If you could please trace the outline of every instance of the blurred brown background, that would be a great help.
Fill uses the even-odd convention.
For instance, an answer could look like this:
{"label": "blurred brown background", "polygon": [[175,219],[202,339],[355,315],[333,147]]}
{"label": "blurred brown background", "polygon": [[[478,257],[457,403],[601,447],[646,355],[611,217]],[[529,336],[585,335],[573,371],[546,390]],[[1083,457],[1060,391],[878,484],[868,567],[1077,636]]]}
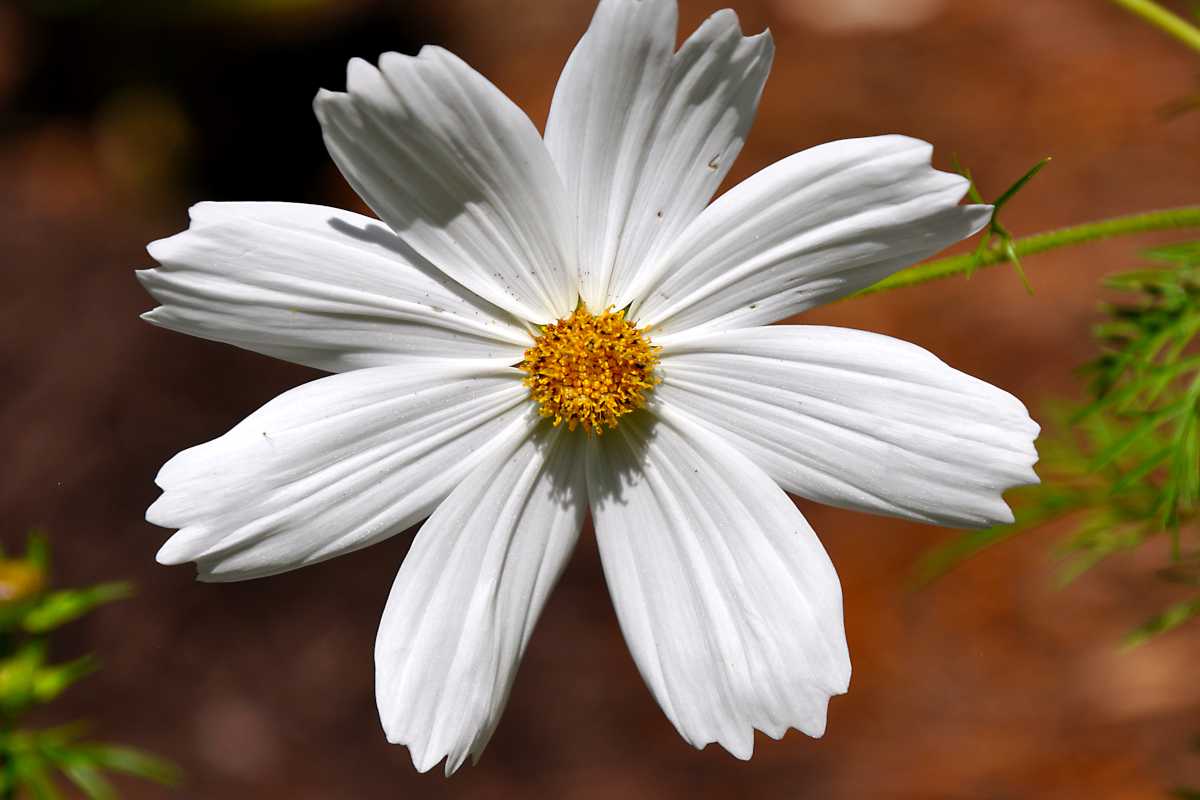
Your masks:
{"label": "blurred brown background", "polygon": [[[438,42],[459,53],[543,123],[558,71],[592,13],[592,0],[215,0],[171,3],[33,0],[0,5],[0,312],[0,518],[7,547],[38,523],[53,533],[63,582],[133,579],[140,595],[67,629],[59,655],[99,650],[106,670],[68,694],[45,721],[89,716],[105,735],[157,751],[182,763],[189,777],[176,796],[192,798],[560,797],[967,798],[1161,798],[1175,785],[1200,785],[1200,683],[1195,681],[1200,625],[1178,631],[1130,654],[1117,652],[1118,636],[1179,595],[1150,576],[1164,554],[1150,550],[1108,564],[1063,590],[1054,589],[1053,529],[996,549],[920,593],[905,588],[915,558],[951,532],[805,505],[841,575],[855,675],[848,695],[833,700],[825,739],[759,737],[753,762],[740,763],[720,750],[692,751],[662,717],[628,657],[608,601],[593,539],[586,534],[530,645],[505,717],[481,763],[452,778],[414,773],[405,750],[386,745],[373,708],[371,652],[376,623],[409,537],[289,575],[236,585],[197,585],[189,568],[159,568],[152,557],[166,533],[142,522],[158,466],[177,450],[218,435],[274,394],[316,376],[304,368],[151,328],[136,317],[152,305],[131,272],[150,263],[143,245],[186,226],[185,207],[201,199],[297,200],[358,207],[326,155],[309,104],[318,87],[343,88],[346,60]],[[842,137],[898,131],[934,141],[941,166],[956,152],[991,197],[1045,154],[1056,159],[1006,212],[1008,226],[1023,233],[1109,215],[1194,201],[1200,194],[1200,114],[1164,118],[1161,108],[1196,91],[1200,60],[1101,0],[737,0],[744,30],[772,29],[779,51],[754,130],[731,182],[803,147]],[[1012,390],[1037,412],[1043,400],[1076,390],[1069,369],[1088,358],[1100,275],[1134,265],[1143,238],[1043,256],[1026,263],[1038,294],[1029,298],[1009,269],[823,309],[808,320],[873,329],[919,342],[956,366]],[[683,0],[680,29],[689,33],[720,0]],[[161,797],[163,789],[128,782],[127,797]]]}

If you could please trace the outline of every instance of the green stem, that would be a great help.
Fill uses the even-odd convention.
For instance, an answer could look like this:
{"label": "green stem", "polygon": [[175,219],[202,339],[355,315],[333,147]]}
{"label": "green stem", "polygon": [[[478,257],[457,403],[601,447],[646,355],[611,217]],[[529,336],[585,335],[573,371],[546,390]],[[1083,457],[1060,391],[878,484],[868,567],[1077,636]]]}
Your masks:
{"label": "green stem", "polygon": [[1111,1],[1179,40],[1200,53],[1200,29],[1152,0],[1113,0]]}
{"label": "green stem", "polygon": [[[1013,251],[1019,258],[1059,248],[1118,236],[1155,231],[1200,226],[1200,206],[1182,207],[1113,218],[1031,235],[1013,241]],[[857,293],[853,297],[912,286],[934,280],[972,272],[977,269],[1010,261],[1009,255],[1002,247],[978,252],[947,257],[915,266],[897,273],[874,285]]]}

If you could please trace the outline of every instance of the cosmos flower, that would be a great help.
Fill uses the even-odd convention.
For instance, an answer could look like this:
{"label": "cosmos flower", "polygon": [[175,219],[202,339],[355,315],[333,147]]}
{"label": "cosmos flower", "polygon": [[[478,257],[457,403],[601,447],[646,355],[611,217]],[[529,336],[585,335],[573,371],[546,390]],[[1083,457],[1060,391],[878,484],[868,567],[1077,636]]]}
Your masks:
{"label": "cosmos flower", "polygon": [[675,0],[604,0],[561,75],[543,138],[525,114],[463,61],[438,48],[349,63],[346,93],[320,91],[314,106],[334,162],[380,220],[326,207],[281,203],[202,203],[193,208],[189,230],[149,246],[160,266],[139,276],[160,305],[145,317],[158,325],[335,373],[280,395],[222,436],[174,456],[156,477],[164,492],[146,514],[154,524],[178,529],[157,555],[162,564],[196,561],[202,581],[230,581],[276,574],[369,546],[429,518],[416,534],[387,601],[376,644],[376,690],[388,740],[407,745],[422,772],[444,760],[447,774],[484,749],[502,713],[523,649],[590,511],[608,585],[625,639],[649,688],[681,735],[697,748],[716,741],[740,759],[751,756],[755,728],[777,739],[790,727],[822,736],[829,697],[846,691],[850,675],[838,577],[814,532],[785,492],[843,507],[952,526],[985,526],[1012,520],[1001,491],[1033,481],[1035,426],[1018,400],[903,341],[852,329],[771,323],[847,295],[974,233],[989,220],[990,206],[960,204],[967,181],[930,167],[931,146],[903,135],[856,139],[815,146],[768,167],[708,204],[746,137],[773,57],[770,34],[744,37],[731,11],[714,14],[675,52]]}

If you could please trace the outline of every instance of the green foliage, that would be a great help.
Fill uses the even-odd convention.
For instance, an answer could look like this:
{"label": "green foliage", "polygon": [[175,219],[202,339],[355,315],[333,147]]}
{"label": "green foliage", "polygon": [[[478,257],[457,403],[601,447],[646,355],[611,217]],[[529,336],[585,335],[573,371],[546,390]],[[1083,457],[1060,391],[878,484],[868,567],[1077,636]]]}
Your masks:
{"label": "green foliage", "polygon": [[1200,595],[1174,605],[1137,628],[1126,636],[1124,643],[1126,647],[1136,647],[1154,636],[1172,629],[1188,621],[1200,613]]}
{"label": "green foliage", "polygon": [[1169,563],[1160,573],[1163,578],[1198,592],[1135,629],[1124,639],[1127,646],[1137,645],[1200,614],[1200,552],[1196,538],[1200,499],[1200,324],[1200,240],[1148,251],[1154,267],[1108,278],[1106,286],[1121,293],[1122,300],[1104,306],[1105,320],[1095,328],[1101,354],[1081,370],[1092,399],[1080,408],[1051,412],[1052,425],[1039,444],[1041,485],[1025,488],[1015,497],[1016,521],[1011,525],[966,533],[928,554],[919,565],[917,578],[924,583],[994,544],[1058,519],[1071,527],[1059,550],[1064,562],[1060,575],[1065,584],[1108,557],[1165,537],[1170,543]]}
{"label": "green foliage", "polygon": [[131,596],[132,589],[127,583],[113,582],[77,590],[66,590],[50,593],[39,599],[38,603],[27,612],[22,621],[22,628],[32,633],[44,633],[55,629],[88,613],[101,605]]}
{"label": "green foliage", "polygon": [[58,781],[65,780],[91,800],[107,800],[118,796],[106,773],[126,774],[168,785],[177,781],[177,770],[167,762],[135,749],[85,740],[86,727],[79,723],[42,730],[17,728],[21,716],[35,707],[49,703],[100,667],[97,659],[89,655],[62,662],[51,661],[49,633],[101,606],[129,596],[132,588],[126,583],[108,583],[76,589],[48,590],[51,552],[46,536],[36,531],[29,536],[24,556],[17,558],[0,557],[0,798],[29,798],[47,800],[63,797]]}
{"label": "green foliage", "polygon": [[[1046,157],[1034,165],[998,197],[993,203],[993,212],[987,228],[984,232],[978,246],[973,255],[978,262],[966,270],[965,275],[969,277],[982,260],[982,256],[993,250],[1004,255],[1004,259],[1012,263],[1027,292],[1032,294],[1033,290],[1021,263],[1016,247],[1016,239],[1011,233],[999,220],[999,215],[1004,206],[1034,177],[1051,161],[1051,157]],[[964,168],[954,159],[953,163],[955,170],[969,181],[968,196],[973,203],[982,204],[986,203],[976,185],[973,177],[968,169]]]}
{"label": "green foliage", "polygon": [[35,800],[62,797],[54,779],[56,771],[73,784],[88,798],[103,800],[117,797],[116,791],[104,773],[127,774],[169,785],[178,779],[176,768],[168,762],[130,748],[112,745],[91,743],[81,740],[88,730],[82,725],[69,725],[40,731],[18,731],[0,736],[0,744],[10,761],[10,767],[0,779],[0,792],[15,797],[15,792],[23,789]]}

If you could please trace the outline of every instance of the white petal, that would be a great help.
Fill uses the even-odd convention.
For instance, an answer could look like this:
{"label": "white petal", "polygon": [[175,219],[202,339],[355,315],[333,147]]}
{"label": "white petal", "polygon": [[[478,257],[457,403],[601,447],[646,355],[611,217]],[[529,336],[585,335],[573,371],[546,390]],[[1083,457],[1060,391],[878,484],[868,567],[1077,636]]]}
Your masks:
{"label": "white petal", "polygon": [[577,436],[543,425],[515,448],[506,448],[483,463],[457,487],[419,531],[396,579],[383,616],[376,643],[376,691],[381,719],[390,742],[408,745],[415,767],[424,773],[446,757],[445,774],[455,771],[469,755],[476,761],[495,728],[508,696],[517,666],[538,617],[575,544],[586,509],[586,489],[582,460],[576,453]]}
{"label": "white petal", "polygon": [[774,51],[769,33],[743,38],[734,12],[726,10],[711,16],[675,54],[676,0],[602,0],[587,32],[574,51],[556,88],[546,132],[546,143],[565,181],[578,220],[581,296],[595,311],[611,303],[620,309],[633,299],[641,269],[653,262],[704,207],[728,171],[741,148],[752,121]]}
{"label": "white petal", "polygon": [[226,581],[276,574],[364,547],[401,532],[427,516],[481,458],[527,431],[533,423],[519,371],[460,362],[459,366],[414,365],[357,370],[320,379],[280,395],[219,438],[181,452],[164,466],[155,480],[165,492],[146,513],[148,522],[180,530],[159,550],[158,561],[170,565],[196,560],[201,580]]}
{"label": "white petal", "polygon": [[715,741],[741,759],[751,756],[754,728],[778,739],[790,726],[816,737],[824,733],[828,698],[847,690],[850,674],[838,578],[820,542],[793,503],[763,471],[730,446],[677,411],[666,410],[661,421],[625,419],[593,449],[588,464],[589,495],[604,569],[622,630],[641,673],[668,717],[686,740],[698,748]]}
{"label": "white petal", "polygon": [[347,93],[319,92],[314,103],[329,151],[348,181],[378,215],[429,261],[474,292],[518,316],[541,324],[567,315],[576,305],[573,223],[566,209],[562,184],[537,131],[526,115],[495,87],[451,53],[428,46],[416,58],[388,52],[381,57],[379,70],[358,58],[348,64]]}
{"label": "white petal", "polygon": [[800,325],[771,327],[679,337],[665,348],[660,369],[664,383],[654,391],[658,401],[683,408],[720,431],[790,492],[829,504],[951,526],[980,527],[1013,520],[1001,493],[1009,487],[1038,482],[1032,466],[1038,458],[1033,443],[1039,429],[1020,401],[1005,391],[951,368],[923,348],[890,337],[848,329]]}
{"label": "white petal", "polygon": [[932,169],[930,144],[898,135],[830,142],[798,153],[761,171],[718,198],[682,233],[671,250],[657,265],[658,275],[630,316],[667,334],[695,327],[728,329],[749,327],[779,320],[863,288],[978,231],[990,218],[991,206],[957,206],[968,185],[966,178]]}
{"label": "white petal", "polygon": [[192,225],[187,231],[151,244],[148,251],[162,266],[137,273],[142,284],[162,305],[142,316],[158,326],[330,371],[394,364],[413,358],[494,359],[503,364],[515,364],[532,341],[522,323],[439,272],[377,220],[354,213],[321,206],[286,203],[202,203],[191,209]]}

